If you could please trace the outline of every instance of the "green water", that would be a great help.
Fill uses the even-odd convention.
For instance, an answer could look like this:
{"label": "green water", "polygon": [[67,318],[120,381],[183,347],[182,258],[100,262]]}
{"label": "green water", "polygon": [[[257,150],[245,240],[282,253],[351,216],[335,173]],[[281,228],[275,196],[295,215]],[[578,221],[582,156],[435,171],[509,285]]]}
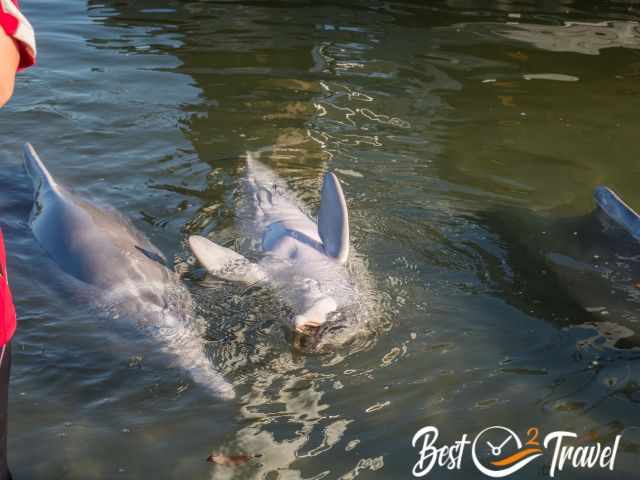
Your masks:
{"label": "green water", "polygon": [[[19,316],[11,384],[9,455],[14,478],[61,479],[161,478],[264,479],[408,478],[418,457],[410,438],[423,425],[439,426],[442,444],[493,425],[506,425],[524,438],[528,428],[575,431],[611,444],[614,434],[624,434],[614,471],[565,469],[560,478],[635,478],[640,460],[640,375],[637,371],[638,350],[608,341],[612,324],[635,330],[635,301],[627,301],[628,316],[597,324],[560,282],[548,282],[543,259],[556,248],[525,239],[530,216],[543,216],[545,225],[562,215],[583,216],[593,208],[591,193],[596,184],[607,184],[640,209],[637,114],[640,110],[640,3],[619,1],[249,2],[61,2],[25,0],[22,5],[38,33],[39,65],[19,75],[15,98],[0,113],[0,217],[9,252],[9,269]],[[293,355],[272,296],[238,290],[206,279],[189,258],[186,237],[198,233],[226,245],[236,241],[236,189],[242,177],[244,151],[269,148],[263,158],[313,210],[318,206],[322,172],[331,168],[341,179],[350,209],[352,243],[366,266],[378,328],[352,348],[322,356]],[[20,146],[32,141],[60,181],[125,213],[185,274],[185,280],[209,325],[207,350],[215,367],[236,387],[237,400],[223,401],[212,397],[149,345],[126,337],[122,329],[64,288],[65,279],[36,243],[26,223],[31,207],[31,182],[22,169]],[[211,452],[258,456],[236,467],[214,466],[205,460]],[[428,478],[483,478],[466,455],[460,473],[436,468]],[[547,478],[549,456],[524,467],[514,478]],[[515,209],[522,225],[510,231],[507,212]]]}

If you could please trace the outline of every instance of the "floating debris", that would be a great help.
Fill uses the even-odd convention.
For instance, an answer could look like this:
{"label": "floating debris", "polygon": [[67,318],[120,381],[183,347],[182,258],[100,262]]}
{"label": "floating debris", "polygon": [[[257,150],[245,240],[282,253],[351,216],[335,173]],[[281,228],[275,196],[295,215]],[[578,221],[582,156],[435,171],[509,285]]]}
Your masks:
{"label": "floating debris", "polygon": [[579,81],[579,77],[574,76],[565,74],[551,73],[542,73],[538,74],[524,74],[523,77],[526,80],[545,80],[567,82],[575,82]]}
{"label": "floating debris", "polygon": [[387,401],[383,403],[377,403],[369,407],[364,411],[367,413],[371,413],[382,409],[390,405],[390,401]]}

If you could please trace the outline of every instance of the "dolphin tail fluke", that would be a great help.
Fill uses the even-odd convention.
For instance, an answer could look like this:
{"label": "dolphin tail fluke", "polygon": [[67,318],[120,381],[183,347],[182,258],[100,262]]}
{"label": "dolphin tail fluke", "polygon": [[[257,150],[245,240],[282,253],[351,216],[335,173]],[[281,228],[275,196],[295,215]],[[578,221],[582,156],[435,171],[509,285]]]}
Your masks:
{"label": "dolphin tail fluke", "polygon": [[640,216],[620,198],[617,194],[607,187],[603,186],[599,186],[595,190],[593,195],[596,203],[603,213],[609,218],[613,220],[632,235],[635,239],[640,240]]}
{"label": "dolphin tail fluke", "polygon": [[210,274],[223,279],[236,282],[242,282],[252,284],[266,279],[266,274],[260,267],[243,256],[230,249],[221,246],[201,236],[189,236],[189,242],[190,248],[198,260],[207,270]]}
{"label": "dolphin tail fluke", "polygon": [[30,143],[26,143],[23,148],[25,160],[24,162],[25,168],[37,187],[37,189],[45,187],[49,188],[54,191],[58,189],[57,184],[42,161],[34,148]]}
{"label": "dolphin tail fluke", "polygon": [[346,262],[349,252],[349,225],[347,205],[343,192],[338,179],[333,173],[329,172],[325,174],[321,195],[321,202],[318,217],[318,232],[327,255],[336,259],[342,263]]}
{"label": "dolphin tail fluke", "polygon": [[203,349],[203,342],[197,329],[193,329],[193,325],[188,325],[178,318],[170,316],[165,316],[165,328],[154,330],[164,344],[165,352],[173,356],[176,364],[187,372],[191,379],[201,386],[214,396],[227,400],[233,399],[235,394],[233,385],[226,380],[221,372],[217,371]]}

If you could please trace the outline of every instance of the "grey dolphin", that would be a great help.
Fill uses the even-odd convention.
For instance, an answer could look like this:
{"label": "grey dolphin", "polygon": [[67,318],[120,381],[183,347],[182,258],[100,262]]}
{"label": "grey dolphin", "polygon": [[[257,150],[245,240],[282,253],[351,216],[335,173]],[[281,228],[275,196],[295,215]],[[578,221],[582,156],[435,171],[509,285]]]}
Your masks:
{"label": "grey dolphin", "polygon": [[100,208],[91,202],[74,194],[70,190],[56,182],[30,144],[24,146],[25,167],[34,183],[34,203],[29,222],[36,239],[57,265],[68,274],[100,292],[102,301],[118,312],[134,319],[160,343],[164,351],[171,355],[198,382],[217,395],[227,398],[234,397],[233,388],[212,367],[203,349],[204,343],[197,330],[189,293],[167,266],[161,252],[123,216],[112,209]]}
{"label": "grey dolphin", "polygon": [[[240,207],[242,230],[259,245],[258,252],[262,259],[255,264],[243,256],[200,236],[190,236],[189,243],[194,254],[210,273],[224,279],[249,283],[267,282],[293,310],[292,327],[299,332],[317,334],[322,327],[339,323],[329,321],[340,317],[342,312],[349,311],[351,318],[343,323],[352,327],[365,321],[360,287],[346,266],[349,253],[349,226],[347,206],[339,181],[333,173],[327,173],[324,178],[317,224],[304,211],[284,182],[270,169],[247,153],[244,205]],[[357,316],[363,317],[358,321],[352,321]]]}
{"label": "grey dolphin", "polygon": [[510,273],[501,269],[489,269],[490,277],[505,290],[507,299],[531,311],[561,322],[587,323],[594,325],[611,346],[622,349],[640,348],[640,332],[637,325],[640,320],[640,216],[609,188],[602,186],[594,190],[595,209],[588,214],[575,216],[542,215],[526,210],[515,209],[486,213],[482,217],[489,228],[500,236],[506,249]]}

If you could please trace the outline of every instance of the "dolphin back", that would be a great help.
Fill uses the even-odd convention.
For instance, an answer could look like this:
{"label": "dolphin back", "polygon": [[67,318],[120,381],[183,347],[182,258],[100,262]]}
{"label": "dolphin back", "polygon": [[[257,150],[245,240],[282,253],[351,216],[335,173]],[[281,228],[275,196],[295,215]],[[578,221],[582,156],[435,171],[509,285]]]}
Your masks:
{"label": "dolphin back", "polygon": [[109,289],[132,280],[141,284],[146,283],[163,282],[167,275],[165,266],[157,259],[162,256],[149,241],[131,225],[127,219],[114,210],[100,208],[89,201],[76,196],[65,187],[57,183],[31,145],[27,143],[24,148],[24,165],[34,183],[34,204],[29,221],[34,236],[53,261],[65,272],[82,281],[102,288]]}
{"label": "dolphin back", "polygon": [[594,198],[597,205],[605,215],[630,233],[635,239],[640,241],[640,216],[630,207],[612,190],[605,186],[599,186],[594,191]]}
{"label": "dolphin back", "polygon": [[30,220],[30,225],[35,237],[51,259],[67,274],[98,289],[100,305],[125,317],[136,316],[140,325],[157,340],[165,352],[175,357],[178,365],[188,371],[194,380],[216,395],[226,399],[234,398],[233,387],[212,366],[204,351],[201,335],[188,322],[193,315],[190,294],[168,268],[161,253],[127,218],[110,208],[102,208],[88,200],[75,195],[68,188],[57,184],[32,146],[27,143],[24,147],[25,168],[33,180],[35,191],[35,201]]}

